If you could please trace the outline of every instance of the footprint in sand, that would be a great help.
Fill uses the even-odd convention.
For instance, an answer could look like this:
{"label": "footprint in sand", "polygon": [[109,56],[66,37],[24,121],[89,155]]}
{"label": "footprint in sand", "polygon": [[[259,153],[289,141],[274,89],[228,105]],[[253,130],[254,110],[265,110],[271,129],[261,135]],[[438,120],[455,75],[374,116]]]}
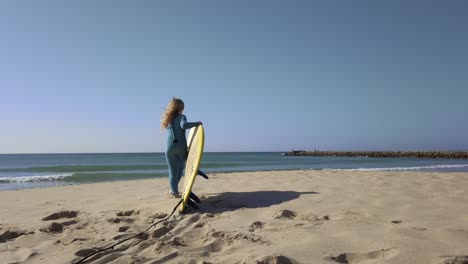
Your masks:
{"label": "footprint in sand", "polygon": [[172,237],[174,238],[163,241],[157,242],[155,247],[154,250],[155,251],[159,254],[169,248],[175,248],[179,249],[180,248],[187,247],[187,245],[185,241],[182,237]]}
{"label": "footprint in sand", "polygon": [[[41,232],[48,233],[62,233],[65,227],[66,227],[77,224],[79,222],[75,220],[68,220],[70,221],[65,221],[60,223],[54,222],[47,226],[39,229]],[[79,229],[81,228],[76,228]]]}
{"label": "footprint in sand", "polygon": [[200,222],[196,224],[195,223],[194,228],[201,228],[206,224],[202,222]]}
{"label": "footprint in sand", "polygon": [[[401,227],[407,228],[418,231],[425,231],[429,229],[425,227],[411,226],[407,225],[409,224],[400,225],[403,226]],[[403,221],[401,220],[393,220],[389,222],[393,223],[391,224],[399,225],[403,223]]]}
{"label": "footprint in sand", "polygon": [[263,257],[255,261],[256,264],[293,264],[297,263],[293,260],[285,256],[281,255],[277,256],[269,256]]}
{"label": "footprint in sand", "polygon": [[215,214],[211,213],[206,213],[204,216],[204,218],[214,218]]}
{"label": "footprint in sand", "polygon": [[87,222],[79,222],[74,228],[77,230],[81,230],[86,228],[87,227],[89,223]]}
{"label": "footprint in sand", "polygon": [[154,213],[153,218],[158,219],[162,219],[166,218],[168,214],[166,213],[165,213],[160,212],[155,214]]}
{"label": "footprint in sand", "polygon": [[135,212],[135,214],[139,214],[139,211],[134,212],[136,211],[134,210],[130,210],[128,211],[123,211],[116,213],[116,216],[130,216],[134,214]]}
{"label": "footprint in sand", "polygon": [[129,226],[121,226],[120,228],[119,226],[118,232],[125,232],[131,227]]}
{"label": "footprint in sand", "polygon": [[440,264],[468,264],[468,255],[459,255],[457,256],[439,256],[442,258],[447,258]]}
{"label": "footprint in sand", "polygon": [[166,224],[168,225],[164,225],[158,228],[153,231],[152,236],[154,238],[160,238],[164,236],[164,235],[168,233],[173,229],[175,225],[171,223]]}
{"label": "footprint in sand", "polygon": [[130,224],[134,222],[135,220],[131,218],[111,218],[106,220],[108,221],[106,222],[115,223],[122,223],[120,222]]}
{"label": "footprint in sand", "polygon": [[175,247],[185,247],[187,246],[185,242],[182,237],[175,237],[169,241],[168,244]]}
{"label": "footprint in sand", "polygon": [[274,219],[279,219],[290,220],[294,219],[310,221],[326,221],[330,220],[330,219],[329,215],[318,216],[314,214],[310,213],[301,213],[299,216],[296,212],[289,210],[282,210],[278,212],[274,215]]}
{"label": "footprint in sand", "polygon": [[234,243],[236,241],[242,240],[261,244],[268,244],[268,241],[264,240],[262,237],[251,233],[231,232],[216,231],[212,231],[207,234],[205,238],[206,240],[206,237],[210,237],[222,239],[222,240],[225,244],[230,245]]}
{"label": "footprint in sand", "polygon": [[148,218],[147,219],[147,223],[150,224],[151,224],[159,220],[166,218],[168,215],[167,213],[163,213],[159,212],[160,213],[157,213],[153,215]]}
{"label": "footprint in sand", "polygon": [[327,215],[319,216],[311,213],[307,213],[307,212],[299,215],[298,218],[299,220],[303,220],[311,222],[318,222],[323,223],[321,222],[326,221],[330,220],[330,219],[329,215]]}
{"label": "footprint in sand", "polygon": [[60,224],[64,226],[68,226],[73,225],[78,223],[79,222],[75,220],[71,220],[69,221],[61,222]]}
{"label": "footprint in sand", "polygon": [[371,263],[370,260],[374,260],[379,261],[383,259],[387,259],[393,257],[396,253],[397,255],[398,251],[394,249],[383,249],[379,250],[366,253],[344,253],[340,254],[337,256],[333,256],[326,258],[326,260],[330,260],[335,262],[338,263],[347,263],[352,264],[367,263]]}
{"label": "footprint in sand", "polygon": [[54,222],[50,224],[51,225],[38,229],[42,232],[47,233],[62,233],[64,228],[64,226],[63,225],[59,223]]}
{"label": "footprint in sand", "polygon": [[[131,233],[133,234],[124,234],[118,235],[114,237],[113,236],[113,240],[121,240],[126,239],[128,238],[136,235],[136,233]],[[137,238],[141,240],[147,240],[149,237],[150,236],[146,233],[144,233],[134,238]]]}
{"label": "footprint in sand", "polygon": [[250,225],[248,230],[251,232],[253,232],[259,229],[262,229],[264,225],[264,222],[256,221],[254,222]]}
{"label": "footprint in sand", "polygon": [[29,232],[22,230],[10,229],[12,230],[7,230],[1,235],[0,236],[0,243],[3,243],[9,240],[13,240],[23,235],[32,234],[34,234],[34,232]]}
{"label": "footprint in sand", "polygon": [[191,229],[189,231],[185,231],[185,229],[179,230],[183,232],[174,232],[177,236],[173,237],[169,236],[157,243],[154,249],[157,253],[167,252],[172,249],[177,249],[178,252],[182,254],[188,253],[186,254],[201,256],[203,257],[210,256],[210,254],[220,252],[227,248],[232,246],[237,241],[245,241],[253,243],[268,244],[263,238],[257,235],[250,233],[231,232],[217,231],[213,229],[209,229],[205,226],[201,228]]}
{"label": "footprint in sand", "polygon": [[44,221],[53,220],[57,220],[63,218],[73,218],[77,217],[78,213],[77,211],[59,211],[61,212],[54,213],[42,219]]}
{"label": "footprint in sand", "polygon": [[69,238],[65,238],[61,241],[63,245],[68,246],[74,243],[81,244],[82,242],[90,240],[89,238],[77,237],[75,238],[71,237],[67,237]]}
{"label": "footprint in sand", "polygon": [[285,219],[290,220],[295,219],[297,215],[294,211],[288,210],[282,210],[278,212],[274,215],[275,220],[276,219]]}

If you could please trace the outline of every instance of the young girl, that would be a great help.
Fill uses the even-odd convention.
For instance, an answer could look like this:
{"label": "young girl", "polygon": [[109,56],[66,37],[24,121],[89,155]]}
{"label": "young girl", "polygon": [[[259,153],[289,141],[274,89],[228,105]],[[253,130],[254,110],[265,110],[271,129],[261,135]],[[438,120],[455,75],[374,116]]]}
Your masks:
{"label": "young girl", "polygon": [[181,99],[173,98],[170,102],[162,117],[161,128],[167,130],[167,144],[165,154],[169,169],[169,178],[170,188],[169,195],[175,198],[180,198],[180,195],[178,191],[178,184],[183,174],[187,157],[187,153],[186,130],[202,124],[202,122],[187,122],[186,116],[182,115],[184,108],[184,103]]}

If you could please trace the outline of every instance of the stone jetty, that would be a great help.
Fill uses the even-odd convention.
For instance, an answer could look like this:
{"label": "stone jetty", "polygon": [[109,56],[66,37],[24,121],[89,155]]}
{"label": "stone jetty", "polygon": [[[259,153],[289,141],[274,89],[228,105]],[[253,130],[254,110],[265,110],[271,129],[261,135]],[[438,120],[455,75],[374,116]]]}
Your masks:
{"label": "stone jetty", "polygon": [[362,157],[385,158],[427,158],[450,159],[468,159],[468,151],[291,151],[283,154],[289,156],[326,156],[349,157]]}

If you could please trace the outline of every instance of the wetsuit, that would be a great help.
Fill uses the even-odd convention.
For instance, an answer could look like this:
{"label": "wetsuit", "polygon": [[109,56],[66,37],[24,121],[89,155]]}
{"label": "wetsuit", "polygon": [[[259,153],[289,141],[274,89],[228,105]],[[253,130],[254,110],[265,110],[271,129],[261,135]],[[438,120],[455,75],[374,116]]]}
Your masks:
{"label": "wetsuit", "polygon": [[177,114],[179,115],[175,116],[170,125],[167,129],[167,145],[165,154],[168,165],[169,171],[169,179],[171,191],[173,193],[178,193],[178,184],[183,174],[185,167],[187,156],[187,146],[186,137],[185,133],[187,129],[197,126],[200,122],[188,122],[185,115]]}

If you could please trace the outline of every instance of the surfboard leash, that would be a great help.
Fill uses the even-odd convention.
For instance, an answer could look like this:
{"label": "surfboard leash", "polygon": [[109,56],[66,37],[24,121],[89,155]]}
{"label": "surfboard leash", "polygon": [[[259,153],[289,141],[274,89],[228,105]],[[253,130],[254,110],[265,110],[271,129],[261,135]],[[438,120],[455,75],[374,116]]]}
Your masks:
{"label": "surfboard leash", "polygon": [[112,245],[89,254],[73,264],[77,264],[81,263],[87,259],[97,254],[113,248],[116,246],[136,237],[141,236],[144,234],[153,227],[162,222],[166,221],[174,214],[176,210],[183,201],[183,199],[180,199],[176,206],[173,209],[170,215],[169,215],[165,218],[158,221],[152,224],[145,230],[137,234],[122,240]]}

